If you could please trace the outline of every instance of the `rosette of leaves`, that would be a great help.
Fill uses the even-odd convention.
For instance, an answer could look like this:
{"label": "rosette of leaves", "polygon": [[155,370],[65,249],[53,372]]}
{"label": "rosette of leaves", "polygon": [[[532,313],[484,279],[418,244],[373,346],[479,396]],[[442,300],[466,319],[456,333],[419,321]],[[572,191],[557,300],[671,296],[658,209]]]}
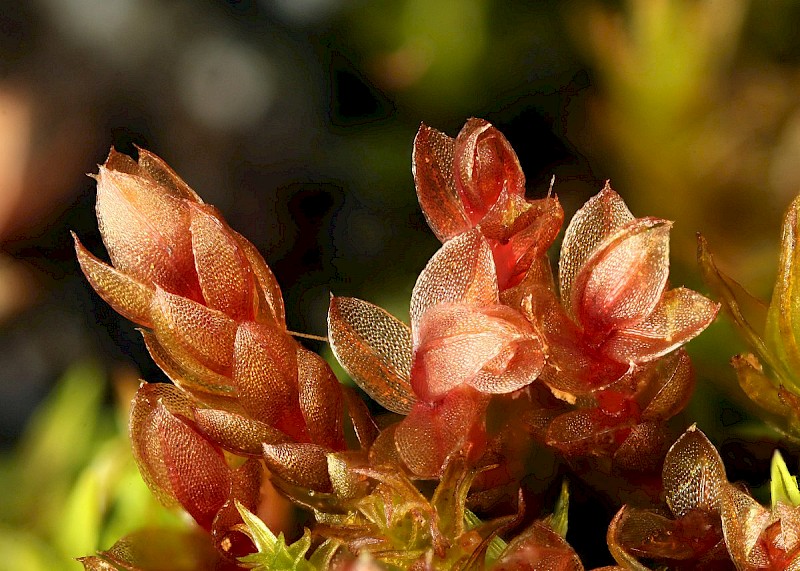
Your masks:
{"label": "rosette of leaves", "polygon": [[674,444],[665,459],[663,474],[664,497],[668,509],[642,509],[625,506],[615,516],[609,528],[607,537],[610,551],[616,560],[627,569],[645,571],[650,568],[644,563],[675,569],[737,569],[741,571],[797,569],[800,565],[800,491],[795,477],[790,474],[780,454],[776,450],[772,461],[770,486],[772,494],[771,507],[761,506],[742,486],[728,482],[722,461],[714,447],[700,430],[693,425]]}
{"label": "rosette of leaves", "polygon": [[783,220],[778,275],[776,279],[770,303],[767,305],[752,296],[739,284],[719,269],[705,239],[701,235],[698,240],[698,258],[706,281],[720,299],[753,352],[735,356],[732,361],[740,386],[753,403],[757,405],[763,418],[773,426],[794,440],[800,440],[800,252],[797,245],[799,226],[800,195],[791,204]]}

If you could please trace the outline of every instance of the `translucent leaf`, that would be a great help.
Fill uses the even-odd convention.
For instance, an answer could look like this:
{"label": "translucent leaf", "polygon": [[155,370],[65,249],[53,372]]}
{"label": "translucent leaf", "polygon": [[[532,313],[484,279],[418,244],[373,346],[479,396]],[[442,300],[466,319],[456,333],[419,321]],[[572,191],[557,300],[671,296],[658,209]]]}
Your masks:
{"label": "translucent leaf", "polygon": [[221,451],[176,415],[189,419],[192,415],[192,403],[174,386],[159,384],[144,384],[139,390],[132,404],[130,428],[133,453],[143,478],[156,496],[167,505],[181,504],[201,526],[209,529],[215,515],[227,498],[230,487],[229,471]]}
{"label": "translucent leaf", "polygon": [[585,262],[572,282],[570,306],[578,321],[590,334],[604,334],[610,331],[635,325],[649,316],[661,299],[669,275],[669,232],[671,223],[660,219],[644,218],[631,222],[606,239]]}
{"label": "translucent leaf", "polygon": [[311,441],[333,450],[344,450],[343,416],[344,412],[344,403],[339,383],[328,364],[317,354],[298,346],[297,356],[299,405]]}
{"label": "translucent leaf", "polygon": [[497,303],[498,299],[497,279],[491,250],[485,239],[476,230],[461,235],[449,241],[433,256],[419,276],[413,290],[410,310],[412,334],[415,342],[420,320],[427,309],[441,302],[461,302],[482,305]]}
{"label": "translucent leaf", "polygon": [[223,313],[205,306],[183,297],[171,294],[158,287],[151,306],[151,315],[155,335],[162,347],[181,365],[187,353],[197,359],[205,366],[219,373],[229,372],[233,361],[233,348],[236,331],[236,323]]}
{"label": "translucent leaf", "polygon": [[247,564],[249,568],[264,571],[314,571],[315,567],[304,557],[312,545],[310,532],[306,529],[303,536],[293,544],[288,546],[282,533],[276,537],[262,521],[245,507],[237,502],[236,506],[240,513],[249,534],[258,549],[257,553],[240,558],[241,562]]}
{"label": "translucent leaf", "polygon": [[566,538],[568,527],[569,497],[569,491],[568,482],[565,478],[562,482],[560,493],[558,498],[552,515],[549,519],[549,523],[552,529],[561,537]]}
{"label": "translucent leaf", "polygon": [[701,431],[693,424],[672,446],[665,457],[662,478],[667,503],[675,516],[680,517],[695,509],[714,511],[719,509],[722,489],[727,483],[724,466],[718,452]]}
{"label": "translucent leaf", "polygon": [[736,372],[739,383],[742,389],[749,398],[768,413],[775,416],[782,421],[789,419],[794,415],[790,406],[781,398],[779,389],[774,380],[764,374],[762,367],[754,355],[750,354],[733,356],[731,362]]}
{"label": "translucent leaf", "polygon": [[720,306],[696,292],[685,288],[677,288],[665,292],[658,304],[645,320],[629,327],[616,330],[603,345],[602,351],[619,362],[642,363],[661,357],[687,342],[702,332],[715,318]]}
{"label": "translucent leaf", "polygon": [[394,440],[399,455],[403,462],[417,475],[429,478],[438,476],[448,456],[468,444],[480,446],[484,437],[481,416],[487,404],[488,399],[469,387],[460,387],[449,392],[441,401],[434,403],[418,402],[406,418],[397,425],[394,434]]}
{"label": "translucent leaf", "polygon": [[188,205],[168,192],[150,179],[100,167],[97,189],[97,203],[96,208],[99,228],[113,265],[116,269],[145,284],[155,284],[172,293],[182,295],[198,301],[202,299],[194,267],[191,246],[191,238],[188,228]]}
{"label": "translucent leaf", "polygon": [[775,508],[778,502],[791,506],[796,506],[800,505],[800,490],[798,489],[797,478],[791,475],[779,451],[776,450],[773,455],[771,463],[771,478],[770,482],[771,498],[772,507]]}
{"label": "translucent leaf", "polygon": [[176,196],[194,202],[201,204],[203,203],[202,199],[177,175],[173,169],[166,164],[161,158],[150,152],[144,149],[137,147],[139,155],[138,162],[138,172],[151,178],[157,183],[173,192]]}
{"label": "translucent leaf", "polygon": [[407,415],[416,399],[409,381],[412,353],[411,331],[409,327],[378,306],[354,298],[331,297],[328,317],[328,335],[333,353],[342,366],[359,386],[374,400],[389,411]]}
{"label": "translucent leaf", "polygon": [[412,159],[412,169],[419,203],[431,229],[442,242],[446,241],[463,232],[469,230],[471,226],[455,186],[454,171],[454,139],[437,130],[422,124],[414,140]]}
{"label": "translucent leaf", "polygon": [[341,388],[346,406],[348,415],[352,424],[354,431],[360,445],[363,450],[369,450],[375,440],[379,436],[380,431],[365,402],[354,389],[343,385]]}
{"label": "translucent leaf", "polygon": [[459,133],[455,141],[454,168],[457,188],[467,213],[473,223],[478,223],[496,202],[504,188],[512,195],[525,196],[525,180],[517,156],[504,136],[488,122],[482,119],[470,118]]}
{"label": "translucent leaf", "polygon": [[248,260],[255,279],[258,306],[254,312],[258,321],[264,321],[285,328],[285,309],[281,291],[278,283],[274,275],[255,246],[239,234],[232,232],[242,251]]}
{"label": "translucent leaf", "polygon": [[781,367],[766,346],[759,332],[765,331],[767,316],[767,309],[765,305],[747,292],[742,286],[719,270],[710,251],[706,240],[702,235],[698,235],[698,263],[702,272],[704,280],[720,300],[737,326],[742,332],[747,342],[771,368]]}
{"label": "translucent leaf", "polygon": [[574,317],[576,311],[572,304],[573,294],[572,295],[573,284],[579,272],[596,248],[619,229],[634,219],[623,200],[607,183],[600,193],[591,198],[573,217],[566,230],[562,244],[559,263],[559,280],[561,298],[569,314]]}
{"label": "translucent leaf", "polygon": [[427,311],[420,322],[417,334],[418,344],[414,352],[412,384],[417,395],[429,401],[437,400],[455,387],[467,384],[484,393],[508,393],[528,385],[536,379],[544,366],[544,357],[539,340],[530,326],[519,313],[505,306],[495,305],[484,307],[466,304],[440,303]]}
{"label": "translucent leaf", "polygon": [[264,457],[267,465],[273,473],[295,485],[316,491],[325,492],[333,491],[328,472],[328,466],[327,455],[330,450],[316,444],[294,443],[286,443],[284,444],[267,444],[263,446]]}
{"label": "translucent leaf", "polygon": [[597,408],[587,408],[574,410],[557,416],[551,423],[546,434],[546,440],[547,444],[556,448],[568,455],[581,456],[591,453],[598,454],[605,448],[605,452],[615,449],[624,441],[636,419],[632,416],[623,416],[619,418],[606,414]]}
{"label": "translucent leaf", "polygon": [[172,351],[168,351],[159,341],[153,331],[140,330],[151,358],[162,371],[179,387],[197,396],[206,402],[210,397],[232,398],[236,397],[236,389],[231,378],[216,372],[205,366],[197,360],[185,349],[181,346],[176,344],[171,345]]}
{"label": "translucent leaf", "polygon": [[770,559],[764,543],[759,541],[763,531],[778,518],[751,497],[734,485],[726,484],[721,495],[719,504],[725,541],[732,559],[738,568],[747,568],[751,565],[757,567],[767,567]]}
{"label": "translucent leaf", "polygon": [[647,394],[642,395],[645,399],[642,415],[642,419],[648,421],[662,421],[673,417],[685,407],[691,397],[695,383],[695,376],[690,359],[684,350],[679,350],[658,360],[641,373],[645,378],[638,381],[648,386]]}
{"label": "translucent leaf", "polygon": [[295,410],[299,412],[297,380],[297,345],[286,332],[269,325],[252,322],[245,322],[239,327],[236,333],[234,349],[234,366],[233,377],[240,396],[241,405],[255,418],[273,426],[278,426],[285,414]]}
{"label": "translucent leaf", "polygon": [[229,228],[210,208],[193,205],[189,209],[191,240],[195,266],[205,302],[210,307],[224,313],[236,321],[252,319],[254,310],[253,295],[253,278],[249,262]]}
{"label": "translucent leaf", "polygon": [[576,553],[563,537],[541,522],[536,522],[512,540],[502,555],[492,567],[492,571],[513,571],[519,569],[532,569],[546,571],[556,570],[563,571],[583,571],[584,567]]}
{"label": "translucent leaf", "polygon": [[150,305],[154,292],[153,288],[122,273],[101,261],[85,249],[73,232],[72,234],[75,244],[76,254],[82,270],[87,279],[97,293],[119,313],[124,317],[142,326],[151,327],[149,314]]}
{"label": "translucent leaf", "polygon": [[544,257],[546,252],[557,236],[563,222],[563,211],[557,198],[547,198],[539,200],[529,201],[519,196],[512,197],[508,203],[501,203],[503,195],[481,222],[480,227],[483,234],[491,240],[492,251],[498,276],[498,283],[501,291],[513,286],[523,279],[528,269],[536,259]]}
{"label": "translucent leaf", "polygon": [[278,444],[292,441],[287,435],[276,429],[266,424],[239,414],[220,410],[199,408],[194,411],[194,419],[199,429],[211,440],[227,450],[237,454],[242,454],[259,457],[261,456],[263,443]]}
{"label": "translucent leaf", "polygon": [[161,529],[149,529],[135,532],[117,542],[111,549],[99,553],[97,557],[82,559],[85,569],[93,571],[121,570],[126,571],[216,571],[225,569],[223,561],[210,542],[208,535],[200,533]]}

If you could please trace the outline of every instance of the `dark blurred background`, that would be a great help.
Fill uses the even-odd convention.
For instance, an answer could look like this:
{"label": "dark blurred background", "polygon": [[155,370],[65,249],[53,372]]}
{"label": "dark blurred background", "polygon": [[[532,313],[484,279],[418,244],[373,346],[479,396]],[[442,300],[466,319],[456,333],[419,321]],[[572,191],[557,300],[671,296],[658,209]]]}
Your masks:
{"label": "dark blurred background", "polygon": [[[631,0],[622,1],[396,0],[41,0],[6,2],[0,2],[0,445],[11,448],[32,412],[70,363],[89,358],[101,362],[108,373],[159,379],[137,332],[99,300],[79,274],[68,230],[74,230],[93,253],[105,256],[95,222],[93,173],[111,146],[135,155],[135,144],[161,155],[206,201],[219,207],[232,225],[259,247],[283,286],[290,329],[323,335],[329,292],[362,297],[404,316],[415,277],[438,246],[418,209],[411,174],[411,143],[421,121],[454,136],[469,116],[486,117],[508,137],[521,158],[530,197],[545,195],[551,175],[568,217],[609,178],[637,216],[650,215],[676,220],[672,244],[673,282],[704,290],[694,261],[695,232],[705,233],[722,266],[764,299],[774,279],[781,212],[800,188],[800,3],[792,0]],[[692,344],[701,386],[691,412],[718,438],[748,415],[734,396],[721,396],[734,381],[727,359],[744,348],[724,321]],[[762,455],[755,441],[735,441],[737,458]]]}

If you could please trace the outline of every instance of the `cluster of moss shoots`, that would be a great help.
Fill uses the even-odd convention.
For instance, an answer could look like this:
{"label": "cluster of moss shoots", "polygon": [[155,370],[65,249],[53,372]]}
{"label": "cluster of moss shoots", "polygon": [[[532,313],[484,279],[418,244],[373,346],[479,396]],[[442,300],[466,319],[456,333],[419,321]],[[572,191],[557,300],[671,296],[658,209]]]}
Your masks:
{"label": "cluster of moss shoots", "polygon": [[[666,423],[686,406],[694,387],[693,368],[683,346],[716,318],[720,305],[691,289],[669,286],[669,220],[635,217],[608,184],[576,212],[566,227],[555,274],[547,253],[562,228],[564,214],[556,195],[527,200],[523,171],[506,138],[486,121],[471,118],[455,138],[423,125],[414,140],[413,171],[418,199],[429,226],[443,244],[419,275],[410,300],[410,325],[366,300],[331,297],[326,342],[358,389],[337,379],[327,362],[306,347],[287,329],[282,294],[274,275],[254,246],[234,230],[157,156],[140,149],[138,161],[113,150],[97,176],[97,219],[111,263],[100,261],[76,240],[77,259],[92,286],[117,312],[139,325],[148,353],[173,383],[142,383],[131,405],[130,434],[134,457],[146,484],[166,506],[180,506],[196,523],[196,531],[179,534],[145,530],[122,539],[110,549],[80,560],[89,570],[234,569],[305,570],[580,570],[584,565],[566,539],[569,498],[565,485],[549,516],[526,508],[526,484],[540,454],[556,454],[579,475],[593,474],[595,483],[637,482],[639,504],[623,504],[607,528],[607,545],[619,569],[800,569],[800,491],[779,455],[773,461],[771,507],[760,506],[741,485],[729,483],[719,453],[695,425],[676,440]],[[699,260],[708,284],[738,323],[755,352],[733,359],[742,387],[771,423],[790,438],[800,438],[800,304],[797,200],[785,219],[780,275],[768,310],[717,269],[702,239]],[[290,543],[265,523],[286,498],[308,512],[309,529]]]}

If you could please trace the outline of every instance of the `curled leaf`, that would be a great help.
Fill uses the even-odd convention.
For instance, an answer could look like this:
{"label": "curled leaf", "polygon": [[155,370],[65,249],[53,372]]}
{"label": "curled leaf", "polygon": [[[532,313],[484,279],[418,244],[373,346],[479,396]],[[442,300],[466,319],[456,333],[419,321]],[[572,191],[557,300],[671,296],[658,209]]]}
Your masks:
{"label": "curled leaf", "polygon": [[416,399],[409,381],[412,352],[411,331],[409,327],[379,307],[355,298],[331,297],[328,317],[328,333],[333,353],[342,366],[359,386],[372,398],[389,411],[407,415]]}

